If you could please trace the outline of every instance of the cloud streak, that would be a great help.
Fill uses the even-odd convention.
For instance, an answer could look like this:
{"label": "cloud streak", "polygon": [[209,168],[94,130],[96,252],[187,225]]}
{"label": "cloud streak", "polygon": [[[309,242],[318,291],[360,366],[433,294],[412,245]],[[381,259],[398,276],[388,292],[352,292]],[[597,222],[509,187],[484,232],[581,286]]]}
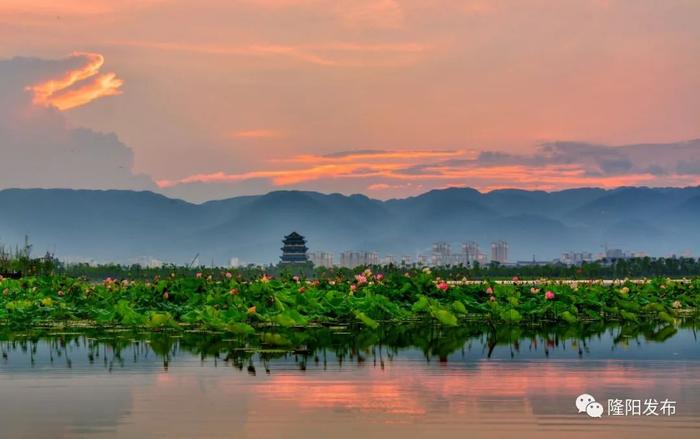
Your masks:
{"label": "cloud streak", "polygon": [[[639,185],[662,186],[700,185],[700,176],[694,166],[682,166],[700,151],[700,140],[673,144],[631,145],[614,147],[573,142],[560,142],[543,144],[531,155],[519,155],[485,151],[477,154],[472,151],[448,150],[355,150],[322,155],[300,155],[278,163],[278,167],[249,172],[235,173],[218,172],[197,174],[175,180],[161,180],[156,183],[162,189],[175,190],[197,184],[232,184],[263,179],[274,187],[311,187],[321,190],[333,181],[352,181],[364,184],[364,189],[380,196],[410,195],[417,191],[454,186],[467,186],[486,191],[507,188],[550,190],[581,187],[597,187],[610,188]],[[666,156],[663,160],[653,159],[662,153]]]}
{"label": "cloud streak", "polygon": [[416,57],[431,49],[429,45],[411,42],[403,43],[374,43],[332,42],[313,44],[304,44],[294,45],[261,43],[246,45],[232,46],[212,44],[197,44],[170,42],[128,40],[112,41],[111,45],[170,51],[180,51],[213,55],[260,57],[283,57],[309,64],[334,67],[346,67],[374,65],[378,66],[387,65],[399,65],[415,61]]}

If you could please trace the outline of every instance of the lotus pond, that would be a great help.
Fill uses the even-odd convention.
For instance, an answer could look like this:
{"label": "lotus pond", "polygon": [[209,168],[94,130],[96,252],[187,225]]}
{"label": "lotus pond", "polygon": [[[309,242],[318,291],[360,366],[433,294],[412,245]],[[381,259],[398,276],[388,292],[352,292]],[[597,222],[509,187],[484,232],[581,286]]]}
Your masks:
{"label": "lotus pond", "polygon": [[[25,329],[0,326],[0,423],[3,437],[192,438],[306,438],[319,435],[336,438],[419,438],[508,437],[529,438],[653,438],[658,437],[695,438],[700,427],[700,344],[695,321],[680,318],[672,324],[652,321],[606,323],[598,321],[572,324],[544,324],[532,327],[462,323],[456,328],[437,324],[383,324],[375,329],[360,325],[314,328],[267,327],[249,335],[185,330],[98,329],[62,330],[45,328]],[[674,414],[614,416],[606,414],[598,420],[577,412],[574,401],[582,392],[594,395],[597,401],[647,399],[674,401]]]}
{"label": "lotus pond", "polygon": [[223,272],[138,280],[108,278],[101,282],[90,282],[84,279],[58,276],[25,277],[18,279],[0,279],[0,322],[18,327],[33,327],[39,325],[87,325],[179,330],[202,329],[242,334],[269,327],[308,327],[343,324],[358,324],[373,328],[390,323],[423,321],[454,327],[469,321],[477,321],[492,325],[528,325],[549,322],[563,322],[573,325],[587,321],[660,322],[672,325],[679,317],[695,317],[700,306],[700,279],[668,279],[601,281],[555,281],[551,280],[495,282],[441,279],[426,270],[414,270],[404,273],[381,274],[367,270],[350,277],[308,280],[295,276],[275,278],[264,275],[258,278],[245,280],[235,273]]}

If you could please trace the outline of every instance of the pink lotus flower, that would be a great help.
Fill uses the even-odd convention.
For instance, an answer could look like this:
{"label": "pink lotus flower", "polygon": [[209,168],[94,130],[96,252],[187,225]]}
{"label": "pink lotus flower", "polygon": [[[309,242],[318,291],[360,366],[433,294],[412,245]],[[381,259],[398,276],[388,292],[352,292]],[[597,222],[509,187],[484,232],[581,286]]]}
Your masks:
{"label": "pink lotus flower", "polygon": [[292,279],[297,283],[301,282],[300,281],[300,277],[298,275],[294,275]]}
{"label": "pink lotus flower", "polygon": [[269,282],[272,278],[272,277],[266,274],[263,274],[262,278],[261,276],[261,282],[265,283]]}
{"label": "pink lotus flower", "polygon": [[517,282],[519,281],[519,277],[517,276],[513,276],[512,279],[513,282]]}
{"label": "pink lotus flower", "polygon": [[495,296],[490,296],[489,300],[492,302],[495,302],[496,300]]}
{"label": "pink lotus flower", "polygon": [[169,294],[166,290],[163,294],[163,299],[165,300],[169,300],[170,295]]}
{"label": "pink lotus flower", "polygon": [[442,291],[446,291],[449,289],[449,285],[444,281],[440,281],[437,285],[437,288],[441,290]]}
{"label": "pink lotus flower", "polygon": [[350,293],[352,294],[357,290],[357,286],[355,284],[351,284],[350,287]]}
{"label": "pink lotus flower", "polygon": [[376,273],[375,279],[379,282],[380,282],[384,279],[384,275],[382,273],[378,273],[377,275]]}
{"label": "pink lotus flower", "polygon": [[359,274],[354,277],[359,285],[365,284],[368,282],[367,277],[363,274]]}
{"label": "pink lotus flower", "polygon": [[231,279],[232,277],[232,273],[228,272],[227,273],[226,271],[225,276],[227,279]]}
{"label": "pink lotus flower", "polygon": [[232,288],[229,292],[230,295],[234,295],[234,296],[239,294],[239,292],[237,288]]}
{"label": "pink lotus flower", "polygon": [[200,278],[202,277],[202,273],[201,272],[197,272],[195,275],[195,277],[199,279]]}
{"label": "pink lotus flower", "polygon": [[532,287],[530,290],[530,291],[532,294],[536,294],[539,293],[540,289],[538,288]]}
{"label": "pink lotus flower", "polygon": [[300,287],[298,290],[299,293],[302,294],[305,292],[305,287]]}
{"label": "pink lotus flower", "polygon": [[488,287],[486,290],[486,293],[490,295],[494,294],[493,293],[493,289],[492,287]]}
{"label": "pink lotus flower", "polygon": [[556,297],[555,296],[554,292],[550,291],[547,291],[545,294],[545,299],[548,300],[552,300]]}

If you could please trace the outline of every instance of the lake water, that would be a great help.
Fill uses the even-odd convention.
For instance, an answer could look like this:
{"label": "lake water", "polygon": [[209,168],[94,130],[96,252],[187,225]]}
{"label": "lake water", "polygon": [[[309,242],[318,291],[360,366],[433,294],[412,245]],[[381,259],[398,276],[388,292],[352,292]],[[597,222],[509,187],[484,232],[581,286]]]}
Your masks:
{"label": "lake water", "polygon": [[[700,345],[693,323],[680,328],[601,326],[570,328],[485,330],[478,325],[449,330],[432,327],[397,327],[376,331],[323,330],[293,331],[231,339],[223,335],[190,333],[180,336],[119,331],[103,332],[92,330],[68,333],[0,330],[0,438],[124,437],[210,438],[461,438],[472,437],[565,438],[698,438],[700,434]],[[658,401],[657,415],[609,415],[607,400],[640,401],[643,412],[646,399]],[[580,393],[592,394],[606,409],[600,419],[576,411],[575,399]],[[668,399],[666,413],[661,413],[661,401]]]}

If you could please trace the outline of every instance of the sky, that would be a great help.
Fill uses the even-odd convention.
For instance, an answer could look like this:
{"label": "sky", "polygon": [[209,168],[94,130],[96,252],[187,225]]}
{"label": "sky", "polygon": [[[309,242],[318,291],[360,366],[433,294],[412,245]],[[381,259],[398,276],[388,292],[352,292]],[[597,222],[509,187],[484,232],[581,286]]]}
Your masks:
{"label": "sky", "polygon": [[382,199],[410,196],[445,187],[466,186],[485,191],[503,188],[556,190],[574,187],[663,186],[700,186],[700,2],[693,0],[491,0],[141,0],[1,0],[0,17],[0,187],[53,187],[143,189],[196,201],[290,189],[363,194]]}

